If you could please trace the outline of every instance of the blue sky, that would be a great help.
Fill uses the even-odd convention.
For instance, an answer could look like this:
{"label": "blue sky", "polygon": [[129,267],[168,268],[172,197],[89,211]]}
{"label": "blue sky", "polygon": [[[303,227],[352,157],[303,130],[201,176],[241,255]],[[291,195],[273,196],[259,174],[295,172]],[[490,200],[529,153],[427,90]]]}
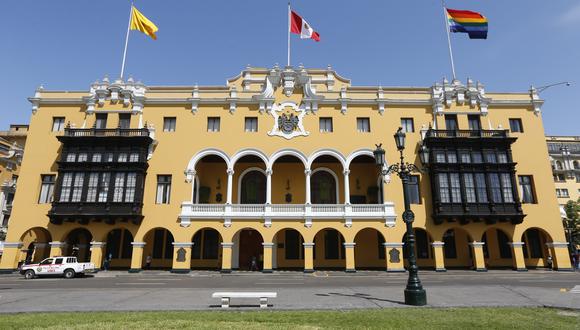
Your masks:
{"label": "blue sky", "polygon": [[[51,1],[5,0],[0,11],[1,38],[0,51],[0,129],[6,129],[10,123],[27,123],[31,114],[27,99],[38,85],[43,84],[47,89],[86,90],[90,83],[108,74],[112,79],[119,75],[130,2],[123,0],[55,0]],[[159,27],[158,40],[154,41],[137,32],[131,32],[126,73],[150,85],[224,84],[226,79],[236,75],[247,65],[269,67],[286,62],[287,0],[210,1],[178,0],[136,0],[136,6]],[[322,42],[292,38],[293,64],[303,63],[307,67],[325,67],[329,64],[356,85],[381,85],[428,86],[451,74],[440,0],[375,1],[317,0],[295,0],[292,6],[320,33]],[[580,114],[573,97],[580,94],[580,2],[571,0],[545,1],[535,0],[485,1],[447,0],[448,8],[477,10],[488,17],[490,28],[488,40],[470,40],[463,34],[451,35],[458,78],[464,81],[469,77],[484,83],[488,91],[526,91],[532,83],[537,86],[563,81],[573,81],[572,87],[552,87],[541,94],[546,100],[543,115],[547,134],[579,135]]]}

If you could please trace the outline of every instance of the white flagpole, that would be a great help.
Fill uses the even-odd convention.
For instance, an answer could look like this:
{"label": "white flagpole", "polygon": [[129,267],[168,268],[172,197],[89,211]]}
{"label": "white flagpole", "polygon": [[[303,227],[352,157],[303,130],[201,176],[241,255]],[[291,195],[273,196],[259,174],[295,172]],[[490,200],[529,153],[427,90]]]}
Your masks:
{"label": "white flagpole", "polygon": [[452,48],[450,38],[450,28],[448,19],[447,12],[445,5],[444,0],[441,1],[442,4],[446,29],[448,42],[448,46],[452,71],[453,79],[454,81],[456,78],[456,76],[454,62]]}
{"label": "white flagpole", "polygon": [[120,79],[122,80],[124,75],[124,71],[126,58],[128,44],[131,21],[133,9],[133,2],[131,2],[131,8],[130,12],[128,25],[126,35],[125,44],[124,48],[122,64],[121,68]]}
{"label": "white flagpole", "polygon": [[287,50],[287,66],[290,66],[290,53],[291,39],[291,35],[290,31],[291,29],[291,11],[290,2],[288,2],[288,31]]}

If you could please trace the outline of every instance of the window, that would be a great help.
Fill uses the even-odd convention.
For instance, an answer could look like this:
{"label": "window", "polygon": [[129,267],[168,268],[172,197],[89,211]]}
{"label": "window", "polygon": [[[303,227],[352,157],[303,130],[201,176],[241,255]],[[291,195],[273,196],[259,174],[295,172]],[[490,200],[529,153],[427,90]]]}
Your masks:
{"label": "window", "polygon": [[467,203],[475,203],[477,202],[476,195],[476,190],[475,185],[474,178],[472,173],[463,173],[463,177],[465,189],[465,198]]}
{"label": "window", "polygon": [[175,132],[176,128],[176,117],[164,117],[163,130],[165,132]]}
{"label": "window", "polygon": [[329,132],[333,132],[333,127],[332,118],[330,117],[323,117],[319,119],[319,128],[320,132],[326,133]]}
{"label": "window", "polygon": [[412,204],[419,204],[421,203],[420,199],[419,180],[419,176],[413,175],[412,174],[409,178],[408,184],[409,202]]}
{"label": "window", "polygon": [[479,115],[468,115],[468,124],[469,130],[481,130],[481,124]]}
{"label": "window", "polygon": [[435,154],[435,161],[438,163],[445,163],[446,161],[445,152],[443,151],[436,151]]}
{"label": "window", "polygon": [[258,118],[256,117],[246,117],[245,120],[245,132],[257,132],[258,130]]}
{"label": "window", "polygon": [[73,188],[71,200],[71,202],[80,202],[82,194],[84,182],[84,173],[80,172],[82,173],[76,173]]}
{"label": "window", "polygon": [[125,198],[125,203],[129,203],[134,201],[135,194],[136,180],[136,173],[127,173],[126,185]]}
{"label": "window", "polygon": [[56,258],[54,263],[55,265],[59,265],[63,263],[63,258]]}
{"label": "window", "polygon": [[99,173],[94,173],[94,172],[89,174],[89,178],[87,191],[86,202],[95,202],[96,200],[98,186],[99,180]]}
{"label": "window", "polygon": [[472,155],[472,162],[478,164],[476,163],[481,163],[483,162],[483,158],[482,153],[478,151],[473,151],[471,157]]}
{"label": "window", "polygon": [[413,118],[401,118],[401,126],[403,130],[404,133],[414,132],[414,123]]}
{"label": "window", "polygon": [[97,129],[105,129],[107,125],[107,114],[96,114],[96,118],[95,127]]}
{"label": "window", "polygon": [[107,202],[108,196],[110,177],[110,173],[102,173],[100,178],[98,190],[98,202]]}
{"label": "window", "polygon": [[559,182],[563,182],[565,181],[565,177],[564,174],[555,174],[554,177],[554,181]]}
{"label": "window", "polygon": [[65,126],[64,121],[65,123],[65,117],[53,117],[52,131],[54,132],[63,131]]}
{"label": "window", "polygon": [[139,153],[131,153],[129,156],[129,162],[138,162],[139,160]]}
{"label": "window", "polygon": [[220,117],[208,117],[207,131],[210,132],[219,132],[220,130]]}
{"label": "window", "polygon": [[118,162],[127,162],[127,153],[120,153],[118,156]]}
{"label": "window", "polygon": [[55,181],[55,175],[41,175],[41,188],[38,203],[42,204],[47,203],[51,203],[53,198],[54,189]]}
{"label": "window", "polygon": [[73,177],[73,173],[67,172],[68,173],[63,173],[62,183],[59,202],[68,202],[70,195]]}
{"label": "window", "polygon": [[130,127],[131,114],[119,114],[119,123],[118,127],[122,129],[129,129]]}
{"label": "window", "polygon": [[125,173],[116,173],[115,178],[114,189],[113,202],[121,202],[123,201],[123,197],[125,181]]}
{"label": "window", "polygon": [[460,153],[460,159],[461,163],[471,163],[471,159],[469,151],[463,151],[461,152]]}
{"label": "window", "polygon": [[449,173],[449,175],[451,191],[452,202],[455,203],[461,203],[462,200],[461,195],[461,187],[459,173]]}
{"label": "window", "polygon": [[105,155],[105,161],[108,162],[113,162],[114,156],[112,153],[108,153],[106,154]]}
{"label": "window", "polygon": [[562,198],[569,198],[569,193],[568,189],[564,188],[560,189],[556,189],[557,195],[557,197]]}
{"label": "window", "polygon": [[447,173],[438,173],[437,176],[439,187],[439,193],[440,201],[443,203],[450,203],[451,201],[447,176]]}
{"label": "window", "polygon": [[360,132],[370,132],[370,119],[368,118],[357,118],[357,131]]}
{"label": "window", "polygon": [[488,163],[497,163],[497,161],[496,154],[493,152],[486,152],[485,155],[485,161]]}
{"label": "window", "polygon": [[508,158],[507,153],[503,152],[499,152],[497,153],[498,163],[508,163]]}
{"label": "window", "polygon": [[86,153],[80,153],[78,156],[78,157],[77,161],[80,162],[86,162],[88,158],[88,154]]}
{"label": "window", "polygon": [[170,202],[171,179],[171,175],[158,175],[157,178],[157,188],[156,203],[159,204],[169,204]]}
{"label": "window", "polygon": [[511,132],[516,132],[523,133],[523,129],[522,122],[520,118],[510,118],[509,121],[510,128]]}
{"label": "window", "polygon": [[456,155],[455,151],[448,151],[447,154],[447,159],[448,163],[457,163],[457,153]]}
{"label": "window", "polygon": [[458,129],[457,116],[455,115],[445,115],[445,120],[446,130],[456,130]]}
{"label": "window", "polygon": [[491,173],[490,175],[489,173],[489,178],[491,187],[491,191],[492,201],[496,203],[501,203],[502,201],[502,194],[500,182],[498,173]]}
{"label": "window", "polygon": [[76,158],[76,154],[74,153],[68,153],[66,157],[66,162],[75,162]]}
{"label": "window", "polygon": [[504,203],[514,203],[511,177],[509,173],[502,173],[501,176],[502,194]]}
{"label": "window", "polygon": [[92,155],[92,162],[100,162],[101,160],[101,155],[100,153],[96,153]]}
{"label": "window", "polygon": [[483,173],[475,173],[476,187],[477,195],[477,199],[479,203],[486,203],[488,202],[487,193],[486,181],[485,174]]}
{"label": "window", "polygon": [[533,180],[532,176],[522,175],[517,178],[519,178],[519,182],[520,188],[522,195],[522,203],[536,203],[535,198],[535,196],[533,188]]}

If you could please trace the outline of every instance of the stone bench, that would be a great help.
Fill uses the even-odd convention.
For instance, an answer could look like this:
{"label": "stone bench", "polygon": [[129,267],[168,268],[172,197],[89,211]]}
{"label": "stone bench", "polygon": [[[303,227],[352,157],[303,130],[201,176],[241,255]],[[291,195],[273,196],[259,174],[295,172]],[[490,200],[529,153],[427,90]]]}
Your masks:
{"label": "stone bench", "polygon": [[260,304],[260,308],[267,308],[268,304],[268,298],[277,298],[277,292],[215,292],[212,294],[212,298],[221,298],[221,308],[229,308],[231,298],[259,298]]}

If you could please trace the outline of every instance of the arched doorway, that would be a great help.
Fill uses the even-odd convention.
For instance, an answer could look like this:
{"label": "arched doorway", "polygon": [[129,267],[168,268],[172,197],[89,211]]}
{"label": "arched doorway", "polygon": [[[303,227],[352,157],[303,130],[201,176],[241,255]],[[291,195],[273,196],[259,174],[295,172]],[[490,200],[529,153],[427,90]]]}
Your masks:
{"label": "arched doorway", "polygon": [[244,173],[241,178],[240,195],[240,204],[264,204],[266,201],[266,176],[262,170],[257,169],[253,169],[249,171]]}
{"label": "arched doorway", "polygon": [[[251,229],[242,229],[234,235],[234,259],[238,263],[231,265],[235,268],[242,270],[261,270],[263,267],[263,239],[261,235],[257,230]],[[254,265],[253,269],[252,269],[252,265]]]}
{"label": "arched doorway", "polygon": [[110,262],[109,268],[126,269],[130,268],[130,266],[133,248],[131,243],[133,242],[133,234],[127,229],[120,228],[110,231],[107,235],[105,250],[105,254],[103,257],[103,262],[106,257]]}
{"label": "arched doorway", "polygon": [[371,151],[367,151],[372,154],[362,154],[353,158],[347,165],[350,172],[349,177],[349,198],[351,204],[378,204],[382,202],[382,176],[380,174]]}
{"label": "arched doorway", "polygon": [[32,263],[37,263],[41,261],[46,258],[50,257],[50,246],[49,244],[52,240],[51,236],[48,230],[44,228],[37,227],[28,230],[21,236],[20,241],[23,242],[23,247],[27,248],[25,254],[17,261],[21,262]]}
{"label": "arched doorway", "polygon": [[529,228],[523,234],[521,240],[524,244],[523,250],[526,267],[536,268],[541,267],[548,267],[547,259],[550,254],[546,244],[552,241],[551,237],[544,231],[538,228]]}
{"label": "arched doorway", "polygon": [[192,200],[194,203],[205,204],[221,204],[226,202],[227,184],[227,173],[228,163],[224,157],[226,156],[211,151],[199,160],[195,166],[196,175],[194,180],[192,180]]}
{"label": "arched doorway", "polygon": [[[142,263],[143,269],[171,269],[173,261],[173,245],[174,239],[172,233],[168,230],[164,228],[156,228],[151,230],[145,235],[144,240],[145,243]],[[150,265],[147,265],[147,260],[150,259],[151,261]]]}
{"label": "arched doorway", "polygon": [[70,232],[65,240],[65,247],[63,248],[63,252],[65,256],[76,256],[79,262],[89,262],[91,254],[90,248],[90,244],[92,240],[92,235],[87,229],[83,228],[77,228]]}
{"label": "arched doorway", "polygon": [[222,260],[221,245],[223,239],[217,230],[210,228],[204,228],[197,231],[192,238],[191,267],[193,269],[211,269],[216,270],[221,269]]}
{"label": "arched doorway", "polygon": [[337,180],[333,172],[329,170],[325,169],[319,169],[315,170],[311,176],[311,204],[337,204],[338,202]]}
{"label": "arched doorway", "polygon": [[[431,236],[427,232],[427,231],[421,228],[412,228],[415,236],[415,253],[418,267],[423,268],[435,268],[434,259],[432,247],[432,240]],[[405,232],[402,242],[404,243],[403,248],[405,267],[408,267],[408,253],[407,236]]]}
{"label": "arched doorway", "polygon": [[356,269],[375,269],[386,270],[386,258],[384,245],[385,241],[384,236],[377,230],[373,228],[366,228],[359,231],[356,235],[354,240],[355,244],[355,263]]}
{"label": "arched doorway", "polygon": [[442,241],[444,242],[443,250],[445,267],[448,268],[471,268],[474,266],[472,249],[469,243],[473,241],[467,232],[460,228],[453,228],[446,231],[443,235]]}
{"label": "arched doorway", "polygon": [[512,250],[509,244],[511,240],[510,236],[500,229],[494,228],[489,228],[483,235],[481,241],[485,243],[483,246],[483,252],[486,264],[488,268],[509,268],[513,267]]}
{"label": "arched doorway", "polygon": [[281,150],[272,155],[270,166],[272,170],[272,204],[303,204],[307,201],[305,192],[306,184],[305,179],[306,157],[299,152],[294,150]]}
{"label": "arched doorway", "polygon": [[337,269],[344,270],[346,269],[345,250],[344,243],[345,241],[343,235],[335,229],[326,228],[321,230],[315,235],[314,242],[314,269]]}
{"label": "arched doorway", "polygon": [[273,266],[273,268],[280,269],[291,269],[293,270],[304,269],[304,245],[303,247],[304,240],[302,235],[296,230],[287,228],[278,231],[274,237]]}

